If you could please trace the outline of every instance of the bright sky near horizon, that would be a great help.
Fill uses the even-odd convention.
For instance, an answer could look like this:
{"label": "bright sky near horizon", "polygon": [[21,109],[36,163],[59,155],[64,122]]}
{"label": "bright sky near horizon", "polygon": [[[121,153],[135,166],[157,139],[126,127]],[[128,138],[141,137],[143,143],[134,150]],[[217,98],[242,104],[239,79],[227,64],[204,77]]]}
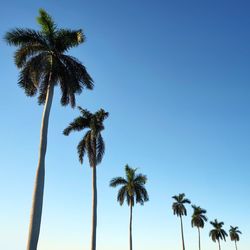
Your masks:
{"label": "bright sky near horizon", "polygon": [[[206,209],[209,220],[225,221],[224,229],[228,230],[230,225],[238,226],[243,233],[239,245],[239,250],[250,250],[250,200],[249,195],[250,183],[250,1],[237,0],[141,1],[117,1],[113,0],[101,1],[18,1],[8,0],[1,4],[0,31],[1,38],[10,28],[21,27],[39,29],[35,20],[41,7],[50,13],[59,27],[82,28],[87,38],[86,43],[69,52],[82,61],[95,81],[94,91],[86,91],[77,97],[77,104],[94,112],[101,107],[110,112],[110,116],[105,122],[104,139],[106,143],[106,152],[102,164],[98,166],[98,213],[97,250],[128,250],[128,233],[129,209],[125,204],[122,208],[116,201],[117,191],[108,185],[111,178],[124,175],[124,164],[129,164],[148,176],[147,188],[151,199],[142,207],[138,205],[134,210],[133,232],[134,250],[181,250],[180,222],[173,214],[171,208],[173,195],[184,192],[193,203]],[[37,162],[42,106],[37,106],[37,98],[28,98],[17,85],[18,71],[13,62],[14,49],[0,39],[1,58],[0,62],[2,94],[0,100],[1,121],[0,194],[0,250],[25,250],[34,180]],[[51,112],[46,163],[46,177],[43,213],[39,246],[38,250],[81,250],[90,248],[91,216],[91,170],[86,159],[82,167],[78,161],[76,146],[83,134],[75,133],[68,137],[62,135],[63,129],[79,114],[78,110],[60,106],[60,92],[57,87]],[[198,249],[197,229],[191,227],[190,220],[192,209],[188,206],[188,216],[184,218],[186,250]],[[208,222],[202,232],[202,250],[210,250],[219,248],[208,236],[211,226]],[[234,250],[234,245],[228,238],[226,243],[222,242],[222,250]]]}

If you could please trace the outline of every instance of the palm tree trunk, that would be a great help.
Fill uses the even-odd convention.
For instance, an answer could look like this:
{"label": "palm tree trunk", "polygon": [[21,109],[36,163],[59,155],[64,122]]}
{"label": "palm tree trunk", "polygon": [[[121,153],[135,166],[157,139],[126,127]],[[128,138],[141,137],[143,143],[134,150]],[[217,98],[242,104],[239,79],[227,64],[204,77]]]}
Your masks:
{"label": "palm tree trunk", "polygon": [[129,242],[130,246],[129,244],[130,248],[128,249],[132,250],[132,211],[133,205],[132,207],[132,202],[130,202],[130,217],[129,232]]}
{"label": "palm tree trunk", "polygon": [[92,195],[93,193],[92,202],[92,241],[91,250],[96,250],[96,236],[97,218],[97,192],[96,175],[96,163],[95,166],[91,167],[93,168],[92,185]]}
{"label": "palm tree trunk", "polygon": [[237,243],[235,239],[235,246],[236,250],[237,250]]}
{"label": "palm tree trunk", "polygon": [[200,237],[200,228],[198,226],[198,230],[199,244],[199,250],[201,250],[201,246]]}
{"label": "palm tree trunk", "polygon": [[181,228],[182,242],[183,250],[185,250],[184,237],[183,229],[182,216],[180,216],[181,224]]}
{"label": "palm tree trunk", "polygon": [[35,179],[35,183],[33,197],[31,213],[29,228],[29,234],[28,239],[27,250],[36,250],[39,237],[41,221],[42,214],[43,196],[44,189],[45,169],[45,159],[47,144],[47,136],[48,132],[49,116],[51,108],[53,98],[54,88],[54,84],[48,87],[44,108],[41,127],[40,137],[39,160]]}
{"label": "palm tree trunk", "polygon": [[218,238],[219,250],[221,250],[220,241]]}

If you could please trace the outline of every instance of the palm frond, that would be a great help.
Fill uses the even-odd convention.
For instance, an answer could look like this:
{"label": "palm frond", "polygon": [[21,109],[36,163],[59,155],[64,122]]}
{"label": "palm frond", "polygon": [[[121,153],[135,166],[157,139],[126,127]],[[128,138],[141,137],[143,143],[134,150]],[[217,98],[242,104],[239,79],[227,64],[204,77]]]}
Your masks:
{"label": "palm frond", "polygon": [[185,216],[187,215],[187,211],[185,207],[184,208],[184,204],[182,210],[182,215],[186,215]]}
{"label": "palm frond", "polygon": [[124,186],[120,188],[118,192],[117,199],[117,201],[121,204],[119,205],[123,205],[125,198],[127,194],[126,190],[126,186]]}
{"label": "palm frond", "polygon": [[[74,74],[76,78],[80,84],[81,88],[93,89],[94,85],[93,83],[93,79],[91,77],[88,73],[84,65],[77,59],[71,56],[67,55],[61,55],[60,58],[61,60],[70,72],[74,72]],[[79,90],[79,94],[80,92],[82,90]]]}
{"label": "palm frond", "polygon": [[130,165],[126,165],[125,168],[126,177],[129,182],[135,181],[134,180],[135,173],[137,169],[136,168],[134,169],[130,167],[128,166]]}
{"label": "palm frond", "polygon": [[109,113],[105,111],[105,110],[101,108],[101,109],[96,112],[95,115],[96,116],[99,123],[103,123],[103,121],[107,118],[108,118],[109,114]]}
{"label": "palm frond", "polygon": [[221,234],[224,241],[226,241],[226,238],[228,235],[225,230],[221,229]]}
{"label": "palm frond", "polygon": [[[64,106],[65,106],[69,104],[69,94],[68,96],[69,90],[67,85],[61,85],[60,83],[61,93],[61,97],[60,101],[63,107]],[[63,77],[60,77],[60,81],[62,78]]]}
{"label": "palm frond", "polygon": [[6,42],[10,45],[19,46],[25,46],[33,44],[36,45],[40,44],[38,45],[45,47],[47,47],[48,46],[46,41],[44,38],[42,33],[38,31],[36,31],[32,29],[15,28],[5,34],[4,38]]}
{"label": "palm frond", "polygon": [[141,205],[145,204],[143,203],[149,200],[149,197],[146,189],[141,185],[135,184],[134,191],[135,189],[136,198],[136,202],[141,204]]}
{"label": "palm frond", "polygon": [[127,185],[128,184],[127,180],[126,180],[122,177],[117,177],[113,178],[110,182],[110,186],[113,187],[117,187],[119,185]]}
{"label": "palm frond", "polygon": [[143,205],[144,203],[144,199],[143,199],[141,191],[137,188],[134,188],[134,195],[136,203],[140,203],[138,204]]}
{"label": "palm frond", "polygon": [[140,185],[144,185],[147,181],[147,176],[145,175],[139,174],[135,176],[134,182]]}
{"label": "palm frond", "polygon": [[38,55],[33,57],[26,63],[24,68],[20,71],[19,76],[18,85],[25,90],[26,95],[30,96],[34,96],[39,88],[40,83],[43,81],[44,73],[44,68],[46,64],[46,53],[41,53]]}
{"label": "palm frond", "polygon": [[141,190],[142,195],[144,202],[149,201],[149,196],[147,191],[145,187],[144,186]]}
{"label": "palm frond", "polygon": [[32,43],[30,44],[26,44],[20,47],[15,53],[14,57],[16,66],[19,68],[20,68],[24,67],[27,62],[30,58],[35,56],[42,52],[43,56],[45,55],[44,50],[46,50],[46,48],[42,45],[37,43]]}
{"label": "palm frond", "polygon": [[40,25],[42,29],[42,33],[43,32],[47,35],[51,35],[55,33],[56,27],[56,25],[52,18],[43,8],[39,9],[39,16],[37,17],[37,21]]}
{"label": "palm frond", "polygon": [[73,92],[74,91],[69,91],[69,102],[72,108],[74,108],[76,104],[75,95]]}
{"label": "palm frond", "polygon": [[78,46],[79,44],[84,42],[85,40],[85,36],[80,28],[80,30],[61,29],[57,31],[55,38],[55,45],[58,50],[62,53],[63,53],[69,50],[70,48]]}
{"label": "palm frond", "polygon": [[37,87],[31,76],[33,76],[30,73],[30,68],[28,67],[26,67],[20,71],[19,75],[18,84],[20,87],[24,89],[26,95],[28,96],[32,96],[36,95],[37,91]]}
{"label": "palm frond", "polygon": [[105,144],[103,139],[100,133],[99,133],[96,140],[96,164],[102,163],[101,162],[105,152]]}
{"label": "palm frond", "polygon": [[214,242],[216,242],[217,238],[218,238],[217,235],[217,231],[213,229],[213,231],[212,229],[209,233],[210,238],[211,237]]}
{"label": "palm frond", "polygon": [[83,138],[79,143],[77,147],[78,154],[80,163],[82,164],[83,163],[83,159],[85,154],[86,148],[85,149],[86,142],[85,135]]}
{"label": "palm frond", "polygon": [[53,69],[54,73],[57,77],[57,82],[58,80],[61,90],[62,94],[61,99],[61,104],[64,106],[69,104],[70,102],[71,107],[75,107],[75,93],[77,93],[81,92],[81,87],[78,80],[75,75],[74,72],[72,72],[59,60],[55,56],[53,64]]}
{"label": "palm frond", "polygon": [[80,131],[84,129],[89,127],[89,121],[83,117],[81,116],[80,116],[76,118],[75,117],[74,121],[69,124],[69,126],[64,129],[63,134],[67,136],[68,135],[73,131]]}
{"label": "palm frond", "polygon": [[183,199],[182,202],[184,204],[186,203],[189,204],[192,202],[188,199]]}
{"label": "palm frond", "polygon": [[173,199],[177,201],[178,201],[178,197],[179,196],[175,195],[171,197],[173,198]]}
{"label": "palm frond", "polygon": [[50,72],[48,72],[43,78],[43,79],[40,84],[39,89],[38,104],[40,105],[45,103],[46,98],[49,87],[56,84],[56,80],[54,75]]}
{"label": "palm frond", "polygon": [[92,144],[94,143],[92,136],[91,130],[90,129],[87,133],[85,144],[87,153],[88,155],[89,163],[91,167],[95,167],[96,165],[96,158],[94,150],[96,148],[92,148],[96,146]]}
{"label": "palm frond", "polygon": [[78,108],[82,116],[87,119],[91,119],[93,116],[93,114],[89,111],[86,109],[81,108],[83,107],[78,106]]}

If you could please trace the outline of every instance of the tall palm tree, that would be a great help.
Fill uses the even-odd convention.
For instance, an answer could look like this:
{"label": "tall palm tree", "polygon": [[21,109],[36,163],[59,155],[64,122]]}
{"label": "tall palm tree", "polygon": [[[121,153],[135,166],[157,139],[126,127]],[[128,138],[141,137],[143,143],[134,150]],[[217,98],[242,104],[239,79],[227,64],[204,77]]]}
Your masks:
{"label": "tall palm tree", "polygon": [[86,152],[89,160],[90,167],[92,167],[92,190],[93,194],[92,199],[92,226],[91,249],[96,250],[96,239],[97,217],[97,182],[96,167],[102,160],[103,156],[105,152],[105,145],[101,133],[104,129],[103,121],[107,118],[109,114],[102,109],[93,114],[87,110],[80,107],[78,107],[82,116],[77,117],[74,121],[70,123],[68,127],[63,131],[64,135],[69,135],[73,131],[79,131],[87,129],[85,134],[79,143],[77,147],[79,158],[80,163],[83,163],[83,159]]}
{"label": "tall palm tree", "polygon": [[17,47],[14,58],[16,66],[20,69],[18,84],[24,91],[27,96],[34,96],[38,93],[38,104],[44,104],[44,108],[42,117],[38,166],[37,168],[31,213],[27,250],[36,250],[39,236],[42,212],[44,186],[45,168],[45,157],[47,145],[47,138],[49,118],[55,85],[59,84],[62,93],[61,100],[61,105],[66,105],[70,103],[73,108],[75,105],[75,94],[81,93],[84,88],[93,89],[93,82],[84,65],[75,58],[66,54],[69,49],[75,47],[84,42],[85,38],[83,34],[82,30],[58,29],[52,18],[45,10],[40,9],[37,21],[41,27],[40,31],[30,29],[16,28],[6,33],[5,38],[6,42]]}
{"label": "tall palm tree", "polygon": [[240,239],[239,234],[242,234],[241,231],[238,230],[238,227],[236,227],[230,226],[230,228],[229,232],[231,241],[234,241],[235,242],[235,246],[236,250],[237,250],[237,241],[241,240]]}
{"label": "tall palm tree", "polygon": [[172,205],[173,213],[179,217],[180,217],[181,224],[181,228],[182,242],[183,250],[185,250],[184,236],[183,227],[182,216],[187,215],[187,211],[185,207],[185,204],[189,204],[192,202],[189,199],[185,198],[185,194],[184,193],[180,193],[182,194],[176,195],[172,197],[175,201]]}
{"label": "tall palm tree", "polygon": [[212,239],[214,242],[218,241],[219,249],[220,250],[221,250],[220,239],[226,241],[226,237],[228,236],[225,230],[222,228],[224,224],[223,222],[218,222],[216,218],[215,220],[210,222],[210,224],[215,228],[210,231],[209,235]]}
{"label": "tall palm tree", "polygon": [[126,200],[128,205],[130,208],[130,212],[129,233],[129,249],[132,250],[132,210],[135,203],[135,202],[144,205],[144,202],[148,201],[149,197],[146,189],[145,186],[147,179],[146,175],[138,174],[136,174],[137,169],[133,169],[127,165],[125,167],[125,172],[126,178],[120,177],[113,178],[110,182],[110,186],[113,187],[121,186],[121,187],[118,192],[117,199],[117,200],[122,206],[125,200]]}
{"label": "tall palm tree", "polygon": [[207,220],[207,218],[204,214],[206,213],[206,210],[198,206],[192,205],[193,211],[192,220],[191,218],[191,223],[192,227],[196,226],[198,230],[199,246],[199,250],[201,250],[200,233],[200,228],[204,228],[204,225]]}

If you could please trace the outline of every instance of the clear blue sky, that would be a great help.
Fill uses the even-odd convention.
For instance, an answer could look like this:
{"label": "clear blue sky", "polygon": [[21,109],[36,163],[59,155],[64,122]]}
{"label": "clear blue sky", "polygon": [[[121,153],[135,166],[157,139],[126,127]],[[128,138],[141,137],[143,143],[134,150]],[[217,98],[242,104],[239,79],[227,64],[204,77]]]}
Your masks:
{"label": "clear blue sky", "polygon": [[[39,28],[36,23],[38,8],[43,7],[53,16],[59,27],[83,28],[87,39],[86,43],[70,52],[85,64],[95,81],[95,90],[82,93],[77,99],[77,104],[94,112],[101,107],[110,112],[103,137],[106,143],[106,153],[102,163],[98,168],[98,250],[128,250],[128,206],[120,207],[116,200],[116,190],[109,188],[108,183],[112,177],[123,175],[125,163],[129,164],[148,176],[148,191],[151,199],[144,207],[136,206],[134,214],[134,250],[177,250],[181,249],[179,220],[171,214],[172,195],[184,192],[193,203],[207,209],[209,220],[217,219],[225,222],[226,231],[232,225],[237,225],[243,233],[239,246],[239,250],[249,250],[250,242],[250,200],[249,196],[250,162],[250,2],[237,0],[181,1],[73,1],[18,1],[8,0],[1,4],[0,31],[1,37],[11,28],[18,27]],[[27,98],[17,84],[18,72],[13,62],[14,48],[8,47],[1,38],[0,44],[1,95],[0,102],[1,119],[0,196],[0,250],[25,250],[34,180],[37,162],[42,107],[37,105],[37,98]],[[60,92],[57,88],[53,104],[49,128],[49,136],[46,163],[46,181],[43,214],[39,250],[76,250],[89,249],[91,225],[91,170],[86,162],[81,166],[78,161],[76,146],[81,137],[80,132],[65,138],[61,132],[74,117],[78,116],[78,110],[59,106]],[[198,249],[197,230],[190,227],[191,208],[188,208],[188,215],[184,220],[186,244],[186,250]],[[208,222],[202,232],[203,250],[218,249],[207,235],[211,227]],[[228,239],[226,243],[222,243],[222,249],[233,250],[234,244]]]}

